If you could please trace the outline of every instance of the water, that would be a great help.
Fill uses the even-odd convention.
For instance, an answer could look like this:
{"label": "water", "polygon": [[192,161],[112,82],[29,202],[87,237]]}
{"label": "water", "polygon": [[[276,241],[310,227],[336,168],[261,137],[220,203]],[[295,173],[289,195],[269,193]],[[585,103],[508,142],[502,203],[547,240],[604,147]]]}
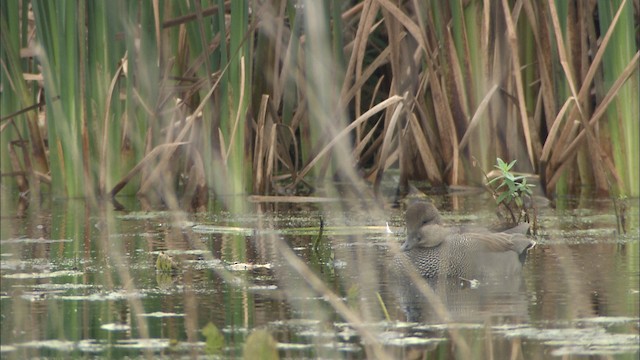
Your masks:
{"label": "water", "polygon": [[[27,209],[3,209],[0,249],[1,356],[8,359],[89,357],[216,358],[241,357],[248,336],[258,329],[266,330],[276,342],[280,358],[371,358],[374,350],[394,358],[418,358],[426,354],[430,358],[472,357],[479,358],[581,358],[587,356],[636,359],[639,351],[639,233],[637,201],[629,202],[627,235],[616,235],[616,219],[609,200],[591,200],[574,209],[569,202],[562,211],[543,206],[539,216],[541,232],[520,278],[472,288],[454,285],[434,287],[436,298],[444,305],[449,321],[420,295],[411,281],[399,283],[390,276],[387,267],[392,247],[404,238],[401,210],[386,207],[384,219],[377,219],[360,210],[326,206],[322,216],[325,225],[322,239],[314,250],[321,213],[315,205],[264,205],[262,210],[235,217],[223,212],[196,215],[161,212],[88,212],[83,201],[74,200],[33,205]],[[487,200],[479,197],[435,198],[447,221],[487,223],[495,217],[482,206]],[[180,267],[175,273],[158,273],[154,267],[160,253],[168,254]],[[203,330],[210,322],[222,333],[221,348],[208,348]],[[125,207],[135,210],[136,202],[132,199]]]}

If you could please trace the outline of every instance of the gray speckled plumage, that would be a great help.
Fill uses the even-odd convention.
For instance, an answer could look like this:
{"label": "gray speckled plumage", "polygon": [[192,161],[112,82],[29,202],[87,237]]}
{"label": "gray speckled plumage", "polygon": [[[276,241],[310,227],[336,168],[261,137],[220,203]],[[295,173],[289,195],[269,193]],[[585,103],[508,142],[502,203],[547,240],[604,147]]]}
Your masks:
{"label": "gray speckled plumage", "polygon": [[[444,277],[474,279],[492,277],[499,277],[520,272],[525,259],[527,250],[536,244],[523,234],[528,230],[528,226],[520,226],[505,232],[493,233],[488,230],[477,227],[448,227],[444,225],[437,209],[431,203],[423,202],[418,202],[408,206],[406,214],[407,238],[401,248],[403,252],[397,256],[407,258],[424,278]],[[402,259],[396,257],[394,266],[398,269],[405,263]]]}

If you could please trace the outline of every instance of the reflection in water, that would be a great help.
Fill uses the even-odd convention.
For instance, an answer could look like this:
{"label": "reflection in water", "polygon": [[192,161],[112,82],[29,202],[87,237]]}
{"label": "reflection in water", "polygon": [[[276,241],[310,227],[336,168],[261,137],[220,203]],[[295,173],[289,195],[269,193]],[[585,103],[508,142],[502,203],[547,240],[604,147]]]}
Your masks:
{"label": "reflection in water", "polygon": [[[465,286],[460,282],[450,279],[431,279],[426,282],[433,290],[447,310],[451,321],[465,323],[510,323],[517,324],[529,321],[527,294],[522,276],[517,274],[506,278],[502,281],[494,281],[480,284],[476,287]],[[406,316],[406,321],[433,324],[442,323],[443,321],[428,300],[424,298],[413,283],[401,280],[396,282],[394,291],[399,305]]]}
{"label": "reflection in water", "polygon": [[536,290],[536,300],[532,304],[532,311],[536,311],[536,317],[548,320],[558,319],[558,308],[563,309],[563,318],[568,320],[598,316],[624,316],[631,313],[638,314],[638,310],[630,298],[638,289],[638,269],[632,262],[637,260],[638,244],[601,243],[576,245],[552,244],[540,247],[534,256],[528,278]]}

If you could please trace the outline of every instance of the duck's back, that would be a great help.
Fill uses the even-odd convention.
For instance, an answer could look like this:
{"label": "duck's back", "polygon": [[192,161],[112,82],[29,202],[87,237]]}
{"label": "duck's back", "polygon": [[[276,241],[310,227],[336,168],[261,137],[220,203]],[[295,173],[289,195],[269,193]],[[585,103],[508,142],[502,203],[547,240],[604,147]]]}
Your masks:
{"label": "duck's back", "polygon": [[[438,247],[417,247],[398,255],[403,257],[411,263],[422,276],[426,278],[442,277],[471,279],[504,277],[521,271],[523,260],[522,253],[529,247],[522,245],[532,243],[526,237],[519,235],[480,233],[470,233],[462,234],[458,233],[449,235]],[[403,262],[397,259],[397,263]]]}

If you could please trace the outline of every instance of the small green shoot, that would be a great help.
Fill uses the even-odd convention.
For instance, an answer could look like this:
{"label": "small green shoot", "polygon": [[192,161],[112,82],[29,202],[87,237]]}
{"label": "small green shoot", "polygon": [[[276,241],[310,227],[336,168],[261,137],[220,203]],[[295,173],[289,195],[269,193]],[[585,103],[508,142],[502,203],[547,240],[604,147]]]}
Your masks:
{"label": "small green shoot", "polygon": [[321,239],[322,241],[324,226],[324,221],[321,215],[320,220],[320,222],[319,231],[317,236],[314,241],[313,245],[313,249],[316,253],[318,252],[318,248],[320,244]]}
{"label": "small green shoot", "polygon": [[[493,166],[499,171],[499,175],[489,180],[486,174],[488,182],[488,186],[498,206],[502,206],[507,210],[510,215],[512,223],[516,224],[520,222],[522,213],[528,218],[528,210],[529,206],[526,200],[531,200],[532,194],[532,189],[534,185],[527,183],[526,177],[521,175],[516,175],[511,171],[517,160],[513,160],[509,164],[500,158],[497,158],[497,164]],[[517,219],[515,214],[519,214]]]}
{"label": "small green shoot", "polygon": [[386,321],[390,322],[391,321],[392,321],[387,309],[387,308],[379,292],[376,292],[376,294],[378,301],[385,316]]}

